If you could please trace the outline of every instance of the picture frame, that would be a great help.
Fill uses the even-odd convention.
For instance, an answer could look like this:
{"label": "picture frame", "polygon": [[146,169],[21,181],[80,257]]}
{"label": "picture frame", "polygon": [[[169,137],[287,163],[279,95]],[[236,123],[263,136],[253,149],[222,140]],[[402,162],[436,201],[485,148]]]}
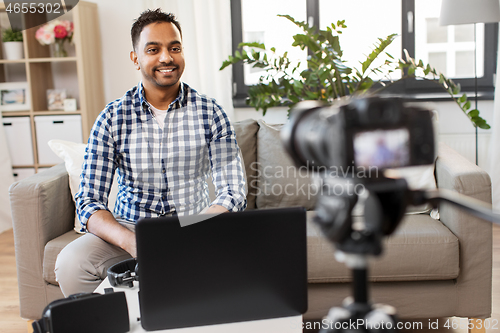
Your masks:
{"label": "picture frame", "polygon": [[47,106],[49,111],[58,111],[56,110],[64,111],[64,101],[67,97],[66,90],[64,89],[48,89],[47,92]]}
{"label": "picture frame", "polygon": [[0,85],[0,111],[26,111],[31,108],[30,101],[30,96],[28,84],[27,82],[2,82]]}

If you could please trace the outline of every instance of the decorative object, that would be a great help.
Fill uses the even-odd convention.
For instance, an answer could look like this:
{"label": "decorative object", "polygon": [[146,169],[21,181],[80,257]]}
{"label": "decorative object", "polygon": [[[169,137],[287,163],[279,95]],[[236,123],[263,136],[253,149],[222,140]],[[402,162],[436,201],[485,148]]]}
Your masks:
{"label": "decorative object", "polygon": [[[465,0],[443,0],[441,8],[441,11],[439,23],[444,26],[450,25],[469,24],[474,24],[474,64],[475,86],[475,109],[478,110],[478,97],[477,74],[477,53],[476,30],[476,23],[488,23],[500,21],[500,6],[498,0],[477,0],[473,1]],[[478,126],[475,127],[476,161],[476,166],[478,163]]]}
{"label": "decorative object", "polygon": [[47,90],[47,98],[48,110],[52,111],[57,110],[65,110],[64,105],[64,101],[66,98],[66,90],[62,89],[51,89]]}
{"label": "decorative object", "polygon": [[30,97],[27,82],[11,82],[7,83],[0,83],[0,111],[15,111],[30,110]]}
{"label": "decorative object", "polygon": [[53,54],[54,57],[67,57],[67,52],[64,47],[64,43],[67,42],[71,43],[73,35],[74,29],[73,22],[65,20],[53,20],[39,28],[36,32],[36,38],[40,44],[45,45],[54,45]]}
{"label": "decorative object", "polygon": [[[351,68],[347,66],[342,58],[343,54],[339,40],[339,36],[346,27],[344,20],[333,23],[324,30],[318,30],[314,27],[310,27],[307,22],[300,22],[288,15],[277,15],[288,19],[302,29],[304,33],[293,36],[294,40],[292,46],[310,50],[306,70],[299,70],[300,63],[295,63],[290,60],[286,52],[282,55],[277,55],[275,47],[267,48],[263,43],[241,43],[237,52],[222,63],[220,70],[238,62],[242,62],[256,68],[264,69],[265,73],[260,78],[259,84],[249,87],[248,93],[247,104],[262,110],[264,115],[269,107],[286,106],[290,109],[298,102],[304,100],[319,100],[330,103],[345,96],[357,94],[376,94],[397,82],[405,79],[419,77],[419,79],[429,80],[426,76],[431,75],[434,79],[430,80],[443,87],[475,126],[485,129],[491,128],[486,121],[480,117],[477,109],[472,110],[466,94],[460,95],[460,86],[437,71],[429,65],[411,58],[405,49],[405,59],[397,59],[384,51],[398,35],[392,34],[385,38],[381,38],[375,43],[375,47],[361,64],[361,68]],[[391,74],[400,71],[402,77],[396,80],[392,79]],[[372,73],[383,77],[378,82],[369,77]]]}
{"label": "decorative object", "polygon": [[18,60],[24,58],[24,53],[23,38],[22,31],[17,29],[7,28],[2,32],[2,36],[4,55],[5,60]]}
{"label": "decorative object", "polygon": [[76,99],[68,99],[68,98],[63,101],[64,105],[64,111],[69,112],[73,112],[77,110],[77,103]]}

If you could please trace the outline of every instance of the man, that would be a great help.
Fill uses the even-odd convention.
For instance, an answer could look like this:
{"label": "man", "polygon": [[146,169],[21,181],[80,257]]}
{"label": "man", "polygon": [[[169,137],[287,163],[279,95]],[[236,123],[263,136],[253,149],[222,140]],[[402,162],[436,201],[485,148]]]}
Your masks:
{"label": "man", "polygon": [[[234,131],[224,111],[214,100],[201,95],[180,80],[185,66],[180,25],[172,14],[165,14],[158,9],[143,12],[133,25],[131,31],[133,47],[130,56],[136,69],[141,72],[142,80],[137,86],[127,91],[123,97],[107,105],[95,122],[88,142],[81,178],[80,190],[75,196],[77,211],[83,231],[87,233],[62,250],[56,262],[56,278],[64,295],[82,292],[92,292],[106,276],[107,268],[120,261],[136,256],[134,225],[138,219],[146,217],[199,214],[203,210],[208,214],[243,210],[246,206],[244,175]],[[119,191],[113,215],[107,208],[108,196],[115,170],[118,174]],[[211,170],[217,197],[210,205],[206,179]]]}

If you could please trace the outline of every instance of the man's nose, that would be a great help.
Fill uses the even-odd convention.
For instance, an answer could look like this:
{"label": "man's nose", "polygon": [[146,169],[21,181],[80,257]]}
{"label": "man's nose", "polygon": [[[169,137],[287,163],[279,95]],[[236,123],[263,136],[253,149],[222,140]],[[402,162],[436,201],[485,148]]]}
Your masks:
{"label": "man's nose", "polygon": [[165,50],[161,52],[159,61],[162,62],[168,63],[174,60],[170,54],[169,50]]}

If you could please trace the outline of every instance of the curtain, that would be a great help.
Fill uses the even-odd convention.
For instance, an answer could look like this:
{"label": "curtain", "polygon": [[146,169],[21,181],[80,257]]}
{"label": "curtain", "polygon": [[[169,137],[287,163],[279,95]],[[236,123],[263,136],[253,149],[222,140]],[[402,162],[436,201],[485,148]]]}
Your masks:
{"label": "curtain", "polygon": [[6,137],[4,130],[3,124],[0,124],[0,146],[0,173],[1,177],[0,186],[0,233],[7,230],[12,228],[11,210],[10,209],[9,189],[10,185],[14,182],[11,164],[11,161],[8,149]]}
{"label": "curtain", "polygon": [[142,0],[142,10],[160,8],[165,12],[174,13],[181,25],[186,65],[182,80],[200,93],[216,99],[219,104],[224,108],[230,118],[234,120],[234,111],[232,101],[232,73],[230,68],[219,71],[223,61],[232,53],[231,32],[230,0]]}
{"label": "curtain", "polygon": [[[491,144],[490,148],[491,152],[490,176],[492,181],[492,201],[494,209],[500,210],[500,89],[495,89],[494,104],[494,114],[492,126],[492,135]],[[500,68],[498,64],[500,64],[500,53],[498,53],[497,64],[497,68],[496,82],[495,87],[500,87]]]}

